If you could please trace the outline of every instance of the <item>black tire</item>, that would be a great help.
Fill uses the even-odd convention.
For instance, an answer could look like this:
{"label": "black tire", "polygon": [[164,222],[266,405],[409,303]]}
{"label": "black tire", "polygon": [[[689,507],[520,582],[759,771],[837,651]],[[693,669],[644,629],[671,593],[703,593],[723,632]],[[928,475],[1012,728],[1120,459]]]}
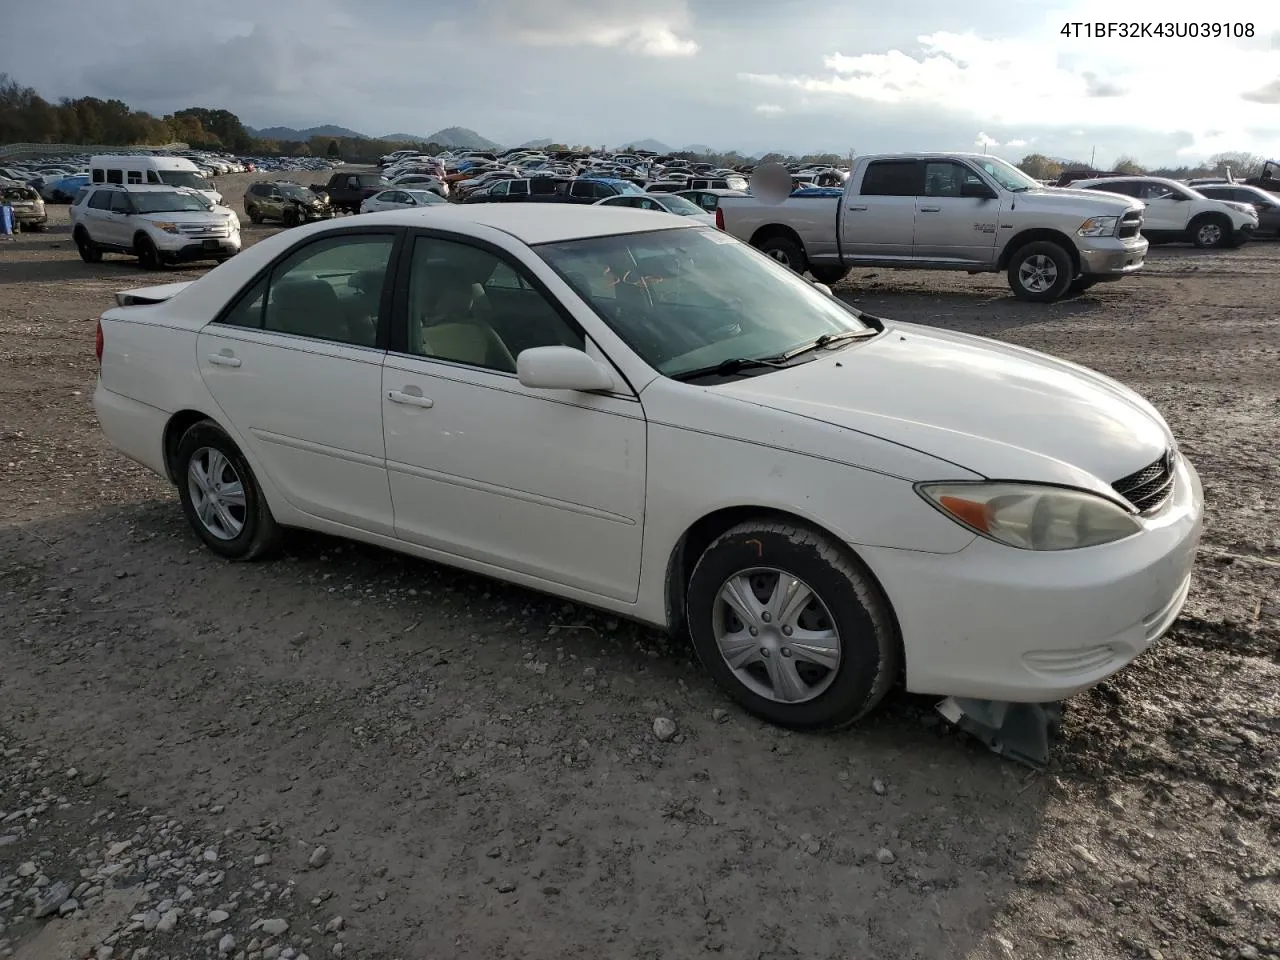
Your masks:
{"label": "black tire", "polygon": [[1067,292],[1072,295],[1082,293],[1093,287],[1099,282],[1097,278],[1086,276],[1080,276],[1072,280]]}
{"label": "black tire", "polygon": [[[703,553],[689,578],[686,607],[689,631],[700,660],[721,689],[750,712],[773,724],[802,730],[833,729],[853,724],[877,705],[898,677],[901,663],[900,643],[887,600],[861,564],[826,536],[808,528],[763,519],[741,523],[717,538]],[[821,601],[805,607],[799,616],[817,617],[833,626],[839,639],[839,662],[833,671],[789,654],[783,626],[771,635],[767,626],[749,638],[741,620],[734,621],[754,656],[754,638],[777,649],[739,671],[729,666],[716,639],[717,625],[732,615],[719,594],[733,576],[767,566],[804,582]],[[812,697],[799,702],[782,702],[758,691],[763,689],[770,657],[796,671]]]}
{"label": "black tire", "polygon": [[152,270],[160,270],[164,265],[160,254],[152,241],[143,234],[134,239],[134,248],[140,265],[143,269]]}
{"label": "black tire", "polygon": [[46,223],[36,222],[27,225],[24,229],[34,232],[44,232],[46,228]]}
{"label": "black tire", "polygon": [[101,261],[103,255],[101,250],[90,238],[86,229],[78,226],[72,236],[82,260],[87,263],[97,263]]}
{"label": "black tire", "polygon": [[1199,249],[1222,249],[1231,246],[1233,235],[1231,221],[1223,214],[1204,214],[1194,219],[1188,226],[1187,235],[1190,242]]}
{"label": "black tire", "polygon": [[803,274],[808,268],[807,258],[801,245],[785,236],[776,236],[765,239],[757,246],[760,251],[792,269],[796,273]]}
{"label": "black tire", "polygon": [[285,227],[289,228],[296,227],[301,221],[298,211],[290,206],[283,211],[282,220]]}
{"label": "black tire", "polygon": [[261,213],[257,207],[253,206],[246,211],[252,223],[256,225],[262,224],[264,219]]}
{"label": "black tire", "polygon": [[[193,425],[184,433],[178,445],[176,459],[177,486],[184,514],[195,533],[212,551],[225,558],[233,560],[251,560],[266,556],[279,543],[281,531],[263,497],[251,469],[238,448],[225,432],[212,421],[204,420]],[[229,537],[216,535],[200,516],[193,498],[191,472],[193,459],[203,458],[207,450],[215,451],[223,457],[240,482],[244,496],[244,506],[229,508],[231,516],[242,524],[238,533]]]}
{"label": "black tire", "polygon": [[810,265],[809,271],[818,282],[831,286],[837,284],[845,279],[850,272],[850,268],[846,267]]}
{"label": "black tire", "polygon": [[1066,294],[1075,274],[1075,270],[1070,256],[1059,244],[1051,241],[1035,241],[1024,246],[1015,252],[1009,262],[1007,273],[1008,283],[1016,298],[1031,302],[1053,302]]}

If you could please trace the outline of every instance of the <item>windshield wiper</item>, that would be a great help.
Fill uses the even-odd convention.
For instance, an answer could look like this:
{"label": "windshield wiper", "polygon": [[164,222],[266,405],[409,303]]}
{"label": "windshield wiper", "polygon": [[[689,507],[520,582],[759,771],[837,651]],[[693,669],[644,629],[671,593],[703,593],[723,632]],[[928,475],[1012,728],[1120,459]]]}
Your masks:
{"label": "windshield wiper", "polygon": [[833,344],[850,340],[868,338],[877,335],[880,331],[873,329],[866,330],[853,330],[836,333],[823,334],[810,343],[795,348],[782,355],[781,359],[789,360],[808,352],[824,348]]}
{"label": "windshield wiper", "polygon": [[787,366],[788,355],[779,355],[774,357],[752,358],[731,358],[714,365],[698,368],[673,375],[671,379],[682,381],[687,381],[710,375],[729,376],[748,369],[767,368],[783,368]]}

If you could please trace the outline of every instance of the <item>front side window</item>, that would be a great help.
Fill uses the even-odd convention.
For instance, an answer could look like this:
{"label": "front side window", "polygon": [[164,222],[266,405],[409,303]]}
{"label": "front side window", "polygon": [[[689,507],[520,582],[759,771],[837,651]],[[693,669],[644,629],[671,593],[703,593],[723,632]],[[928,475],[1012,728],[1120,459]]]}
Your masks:
{"label": "front side window", "polygon": [[88,206],[93,209],[104,210],[111,210],[111,202],[112,192],[104,190],[96,190],[90,198],[88,202]]}
{"label": "front side window", "polygon": [[584,347],[584,336],[523,276],[518,268],[486,250],[453,240],[420,236],[415,240],[409,276],[407,349],[413,355],[506,373],[515,373],[518,354],[529,347],[555,345]]}
{"label": "front side window", "polygon": [[274,267],[269,275],[244,294],[222,323],[358,346],[376,346],[383,289],[395,237],[390,234],[360,234],[331,237],[311,243],[292,253]]}
{"label": "front side window", "polygon": [[821,335],[869,330],[859,314],[766,256],[712,228],[698,227],[577,240],[535,246],[535,250],[651,367],[672,378],[732,359],[772,357],[813,341]]}
{"label": "front side window", "polygon": [[126,214],[131,214],[135,212],[134,206],[130,201],[130,197],[126,194],[122,192],[115,192],[111,194],[111,204],[110,208],[113,213]]}
{"label": "front side window", "polygon": [[979,186],[983,185],[981,178],[970,169],[962,164],[952,161],[930,161],[925,163],[924,196],[931,197],[961,197],[963,187],[966,183]]}

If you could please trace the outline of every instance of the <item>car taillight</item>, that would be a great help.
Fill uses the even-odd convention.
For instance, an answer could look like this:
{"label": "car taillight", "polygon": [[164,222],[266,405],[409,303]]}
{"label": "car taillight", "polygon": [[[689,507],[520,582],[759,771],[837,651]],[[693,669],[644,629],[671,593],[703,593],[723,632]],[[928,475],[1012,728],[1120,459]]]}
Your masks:
{"label": "car taillight", "polygon": [[95,352],[98,363],[101,364],[104,350],[104,337],[101,320],[97,321],[95,340]]}
{"label": "car taillight", "polygon": [[717,229],[721,230],[725,230],[725,224],[723,210],[717,207],[715,214],[715,224]]}

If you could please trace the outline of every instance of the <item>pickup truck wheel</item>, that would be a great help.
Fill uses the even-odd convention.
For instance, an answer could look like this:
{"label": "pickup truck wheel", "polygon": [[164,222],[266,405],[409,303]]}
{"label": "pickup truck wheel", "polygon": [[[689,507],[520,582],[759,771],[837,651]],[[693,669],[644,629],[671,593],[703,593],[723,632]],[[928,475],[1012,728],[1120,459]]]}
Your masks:
{"label": "pickup truck wheel", "polygon": [[1018,299],[1034,302],[1052,302],[1062,297],[1067,292],[1075,272],[1070,256],[1059,244],[1049,241],[1037,241],[1026,245],[1013,254],[1008,268],[1007,277],[1011,290]]}
{"label": "pickup truck wheel", "polygon": [[1217,214],[1209,214],[1197,218],[1188,226],[1188,233],[1192,242],[1197,248],[1206,249],[1224,248],[1230,245],[1232,238],[1232,230],[1230,221],[1224,216]]}
{"label": "pickup truck wheel", "polygon": [[249,465],[232,440],[213,421],[205,420],[195,424],[186,431],[179,442],[177,454],[179,496],[184,513],[195,532],[212,551],[227,559],[250,560],[267,554],[279,542],[280,530],[267,505]]}
{"label": "pickup truck wheel", "polygon": [[830,729],[850,725],[871,710],[883,697],[899,674],[900,646],[889,605],[872,579],[851,555],[816,530],[763,518],[741,523],[718,537],[703,553],[690,576],[687,594],[687,623],[698,656],[717,684],[740,705],[768,722],[799,729]]}
{"label": "pickup truck wheel", "polygon": [[844,280],[850,272],[850,268],[844,267],[810,265],[809,271],[818,282],[829,285],[834,285]]}
{"label": "pickup truck wheel", "polygon": [[85,263],[96,263],[101,261],[103,255],[101,250],[90,238],[86,229],[82,227],[77,227],[73,238],[80,256]]}
{"label": "pickup truck wheel", "polygon": [[788,238],[783,236],[774,236],[763,241],[758,245],[759,250],[799,274],[803,274],[808,267],[807,259],[801,246]]}

